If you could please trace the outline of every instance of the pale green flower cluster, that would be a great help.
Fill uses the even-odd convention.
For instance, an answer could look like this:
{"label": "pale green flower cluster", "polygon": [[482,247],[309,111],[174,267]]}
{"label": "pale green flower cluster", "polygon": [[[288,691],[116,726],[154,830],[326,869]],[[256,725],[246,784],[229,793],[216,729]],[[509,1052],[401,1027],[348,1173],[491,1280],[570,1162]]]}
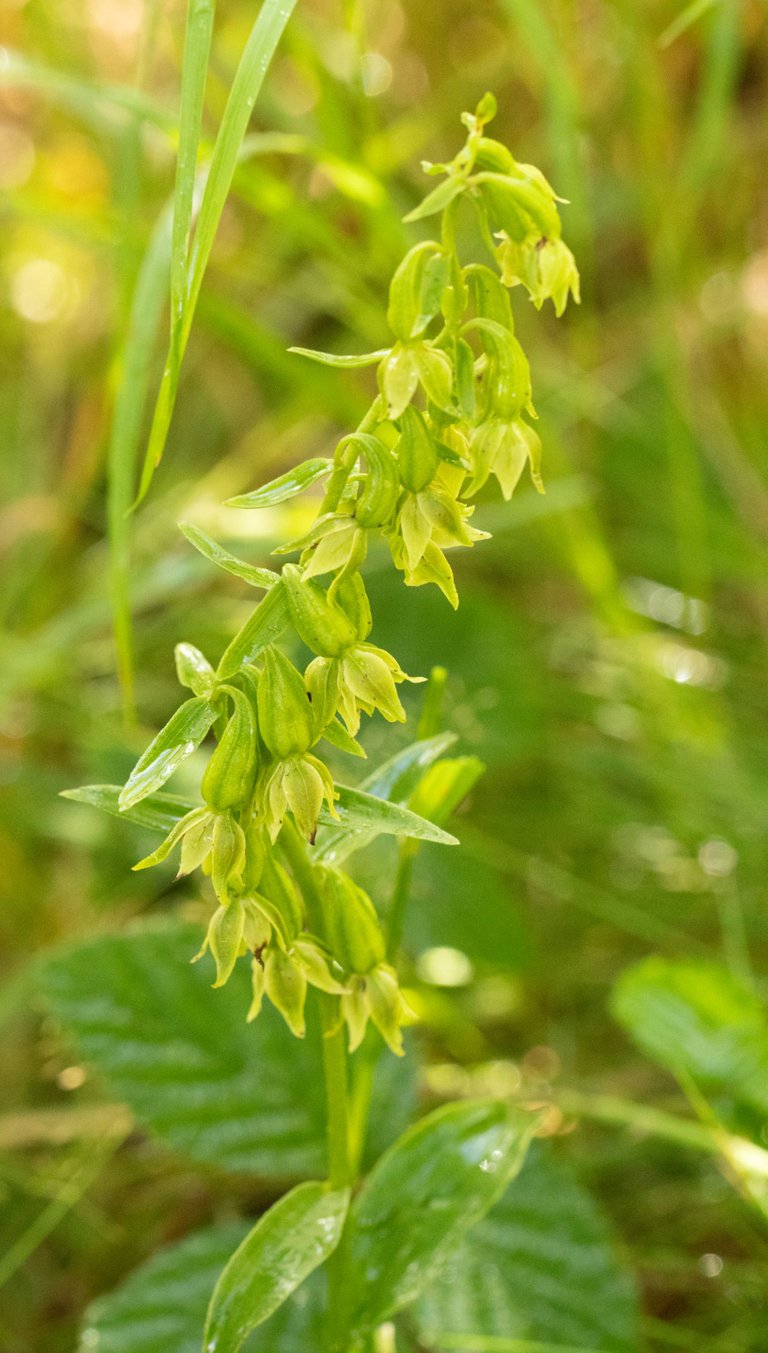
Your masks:
{"label": "pale green flower cluster", "polygon": [[[217,743],[201,781],[202,803],[179,821],[159,848],[136,868],[149,867],[180,847],[180,873],[200,870],[210,877],[218,904],[204,941],[217,963],[217,987],[226,982],[239,958],[250,953],[253,979],[252,1019],[267,997],[301,1037],[308,986],[337,997],[352,1049],[360,1044],[370,1019],[395,1053],[402,1050],[400,1027],[407,1013],[372,900],[343,871],[311,865],[311,849],[320,822],[336,816],[338,792],[318,745],[324,741],[353,755],[364,755],[356,740],[362,717],[379,712],[388,722],[406,719],[397,688],[409,678],[392,655],[371,643],[372,614],[360,570],[372,537],[383,538],[408,587],[434,583],[455,607],[459,601],[448,553],[488,537],[473,524],[473,498],[492,475],[508,500],[527,465],[538,489],[540,453],[528,362],[515,334],[508,288],[522,284],[538,307],[549,297],[560,315],[570,293],[578,300],[578,277],[572,256],[562,241],[555,195],[541,174],[484,134],[496,105],[487,95],[473,115],[465,115],[467,141],[452,163],[427,169],[446,176],[408,220],[442,218],[439,239],[420,242],[407,254],[392,280],[387,317],[394,341],[388,350],[356,359],[306,353],[330,364],[378,365],[378,392],[359,429],[341,440],[332,459],[311,461],[238,502],[242,506],[278,503],[326,476],[326,491],[317,520],[305,535],[276,552],[299,556],[278,575],[262,572],[267,594],[214,672],[201,653],[187,644],[177,650],[179,676],[194,694],[145,753],[122,792],[124,806],[151,794],[213,727]],[[476,211],[492,263],[461,263],[456,246],[457,213],[465,209]],[[284,847],[287,833],[298,833],[309,845],[313,898],[300,891]],[[290,630],[314,655],[302,671],[277,643]]]}

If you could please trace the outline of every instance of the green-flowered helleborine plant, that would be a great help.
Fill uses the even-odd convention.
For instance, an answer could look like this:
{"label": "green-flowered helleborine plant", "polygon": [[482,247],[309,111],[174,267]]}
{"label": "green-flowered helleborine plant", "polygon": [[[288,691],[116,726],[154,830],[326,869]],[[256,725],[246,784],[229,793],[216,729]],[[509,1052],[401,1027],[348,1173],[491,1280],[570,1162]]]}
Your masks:
{"label": "green-flowered helleborine plant", "polygon": [[[440,825],[474,778],[467,759],[441,762],[446,736],[421,739],[356,790],[336,784],[323,757],[323,743],[356,758],[366,755],[356,739],[364,716],[404,722],[400,687],[424,677],[406,674],[395,657],[370,641],[374,622],[361,569],[372,539],[383,538],[408,587],[435,584],[454,607],[459,603],[450,554],[489,536],[474,524],[474,497],[493,475],[508,500],[526,468],[540,492],[540,448],[528,361],[515,333],[509,289],[522,285],[538,308],[549,298],[560,315],[570,293],[578,301],[578,272],[562,236],[556,196],[543,175],[485,134],[496,103],[486,94],[473,115],[465,114],[466,140],[453,162],[425,167],[442,180],[405,220],[438,222],[434,237],[413,245],[391,280],[387,320],[393,339],[388,349],[351,358],[294,349],[310,359],[339,367],[377,365],[377,392],[358,429],[342,437],[332,455],[313,458],[231,505],[253,510],[282,502],[325,480],[324,496],[312,527],[274,553],[295,556],[279,573],[235,561],[194,527],[184,528],[191,542],[265,591],[264,597],[214,668],[197,648],[183,643],[176,650],[178,680],[192,692],[140,758],[123,787],[91,786],[71,794],[121,814],[168,827],[163,842],[134,868],[151,868],[178,850],[180,876],[199,872],[209,879],[213,911],[198,959],[210,951],[219,988],[242,962],[251,964],[252,1001],[243,1018],[256,1020],[268,1000],[298,1038],[304,1037],[310,988],[318,992],[328,1110],[329,1183],[299,1186],[266,1213],[227,1266],[211,1301],[204,1348],[229,1353],[346,1237],[332,1264],[328,1348],[367,1349],[370,1330],[417,1295],[445,1248],[490,1206],[518,1167],[529,1129],[500,1105],[462,1105],[461,1112],[479,1115],[471,1141],[497,1153],[463,1192],[445,1184],[447,1204],[412,1257],[413,1281],[391,1274],[386,1292],[370,1277],[377,1299],[338,1289],[344,1272],[349,1287],[367,1194],[346,1211],[357,1168],[346,1101],[347,1053],[366,1055],[378,1035],[397,1057],[403,1054],[402,1027],[414,1018],[397,978],[397,916],[385,925],[373,901],[344,868],[347,857],[383,831],[407,838],[456,844]],[[159,790],[211,732],[216,741],[200,782],[200,802],[186,804]],[[457,216],[468,207],[475,212],[489,255],[482,261],[461,259],[457,245]],[[446,1129],[442,1110],[410,1132],[423,1133],[434,1119],[435,1152]],[[314,655],[302,671],[289,655],[297,638]],[[284,1259],[279,1298],[272,1292],[275,1245]],[[458,1148],[443,1167],[459,1179]]]}

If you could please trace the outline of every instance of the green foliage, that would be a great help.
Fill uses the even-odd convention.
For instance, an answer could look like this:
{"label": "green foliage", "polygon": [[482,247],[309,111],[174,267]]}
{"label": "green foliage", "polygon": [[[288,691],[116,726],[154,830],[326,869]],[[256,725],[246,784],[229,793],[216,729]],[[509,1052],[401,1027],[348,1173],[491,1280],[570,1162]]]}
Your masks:
{"label": "green foliage", "polygon": [[639,1348],[637,1293],[614,1253],[613,1238],[587,1193],[550,1156],[536,1150],[526,1161],[519,1177],[461,1245],[449,1257],[440,1275],[418,1302],[414,1318],[424,1344],[437,1350],[462,1348],[461,1335],[467,1336],[468,1349],[485,1337],[490,1348],[494,1340],[564,1348],[599,1350],[603,1353],[635,1353]]}
{"label": "green foliage", "polygon": [[[317,939],[295,861],[278,842],[268,870],[260,831],[242,860],[240,808],[218,812],[215,870],[189,876],[211,853],[214,822],[201,806],[237,705],[251,697],[265,646],[276,643],[306,679],[315,711],[333,706],[344,647],[283,594],[253,622],[254,587],[269,595],[281,575],[268,553],[294,538],[324,560],[368,546],[364,581],[376,628],[334,573],[312,572],[303,599],[342,608],[365,651],[344,666],[349,699],[308,753],[353,786],[402,748],[401,709],[426,741],[444,725],[462,736],[421,784],[369,791],[461,836],[462,849],[418,849],[417,839],[346,830],[325,804],[309,863],[344,868],[370,897],[418,1027],[398,1060],[370,1026],[348,1068],[349,1137],[355,1178],[435,1098],[493,1095],[543,1107],[542,1130],[612,1215],[625,1267],[640,1275],[643,1348],[753,1353],[764,1341],[766,1166],[762,1101],[766,738],[758,677],[764,665],[764,262],[754,224],[764,216],[765,68],[753,5],[592,6],[585,16],[564,0],[408,7],[296,6],[241,150],[189,334],[167,452],[146,506],[130,516],[158,370],[157,332],[172,287],[183,298],[213,141],[257,13],[239,0],[219,9],[207,68],[212,6],[88,5],[73,26],[50,0],[35,0],[4,19],[0,173],[3,189],[3,455],[2,942],[11,976],[4,994],[0,1346],[70,1353],[82,1308],[141,1272],[122,1313],[122,1346],[171,1347],[175,1320],[198,1351],[207,1300],[229,1253],[288,1183],[242,1153],[242,1171],[199,1163],[135,1121],[111,1101],[120,1093],[34,1003],[21,1015],[28,952],[125,928],[138,913],[190,919],[174,960],[185,968],[210,920],[212,956],[194,967],[196,1000],[234,1066],[223,1023],[233,985],[252,1053],[275,1028],[282,1057],[298,1069],[315,1142],[292,1178],[324,1173],[322,1052],[340,1067],[334,1004],[354,994]],[[567,1182],[551,1170],[536,1197],[531,1163],[461,1249],[461,1270],[375,1335],[383,1349],[482,1348],[608,1348],[626,1309],[609,1260],[600,1281],[613,1300],[579,1302],[578,1256],[598,1253],[585,1232],[561,1264],[569,1231]],[[567,199],[563,229],[583,269],[585,305],[559,325],[520,301],[549,281],[560,305],[570,259],[555,247],[533,253],[515,215],[536,179],[501,144],[506,139],[539,163]],[[118,786],[180,699],[214,696],[214,726],[165,786],[117,816]],[[343,1281],[338,1253],[248,1340],[272,1353],[324,1347]],[[155,1248],[227,1216],[245,1217],[199,1282],[170,1284],[140,1325],[144,1261]],[[429,527],[493,539],[445,554],[457,591],[433,554],[435,587],[402,588],[391,575],[381,528],[398,516],[407,489],[408,567]],[[498,142],[481,129],[473,168],[451,161],[456,108],[473,105],[487,82],[499,92]],[[255,513],[217,508],[316,459],[335,464],[304,491]],[[351,453],[354,520],[313,523],[325,487]],[[461,288],[423,329],[455,244],[469,305],[451,343],[438,334],[458,317]],[[394,428],[348,434],[369,408],[380,372]],[[441,479],[466,471],[459,515],[422,479],[433,466]],[[274,933],[252,990],[237,934],[260,943]],[[126,1027],[139,1030],[157,992],[148,965]],[[439,664],[451,671],[441,699],[404,681]],[[514,417],[529,380],[517,343],[531,358],[539,422]],[[294,802],[313,808],[310,762],[287,771]],[[413,219],[419,156],[444,159]],[[386,284],[416,240],[400,293],[386,334]],[[490,767],[448,823],[449,791],[475,778],[477,757]],[[100,999],[99,953],[77,967],[82,989]],[[492,374],[497,420],[476,428],[487,386],[475,364]],[[62,785],[91,781],[79,804],[55,802]],[[368,682],[394,725],[359,707]],[[225,675],[211,666],[242,628]],[[529,490],[537,482],[543,445],[547,497]],[[427,1328],[418,1312],[429,1299],[439,1314]],[[474,431],[457,447],[450,418]],[[235,865],[248,892],[229,898]],[[123,726],[114,666],[125,689]]]}
{"label": "green foliage", "polygon": [[711,961],[684,960],[672,961],[653,956],[623,973],[614,991],[612,1011],[648,1056],[685,1080],[689,1080],[730,1108],[731,1116],[739,1106],[762,1119],[768,1111],[768,1020],[765,1006],[746,981]]}
{"label": "green foliage", "polygon": [[350,1222],[348,1278],[351,1328],[360,1334],[411,1303],[428,1286],[445,1259],[465,1233],[489,1210],[521,1167],[532,1129],[531,1118],[497,1103],[474,1102],[447,1106],[429,1115],[400,1138],[374,1167],[353,1207]]}
{"label": "green foliage", "polygon": [[212,1294],[203,1335],[204,1353],[215,1353],[219,1349],[237,1353],[249,1333],[274,1313],[301,1284],[335,1249],[340,1239],[349,1202],[349,1191],[330,1192],[325,1185],[304,1182],[285,1195],[266,1212],[228,1260]]}

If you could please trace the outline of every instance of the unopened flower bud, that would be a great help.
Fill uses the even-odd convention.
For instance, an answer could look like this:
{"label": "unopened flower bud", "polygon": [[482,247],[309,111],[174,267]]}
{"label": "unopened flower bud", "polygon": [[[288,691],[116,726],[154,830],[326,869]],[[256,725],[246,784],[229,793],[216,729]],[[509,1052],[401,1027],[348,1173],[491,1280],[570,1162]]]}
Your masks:
{"label": "unopened flower bud", "polygon": [[336,587],[336,595],[340,604],[353,622],[356,630],[356,640],[361,643],[367,639],[372,627],[372,616],[370,603],[362,577],[359,573],[355,572],[342,579]]}
{"label": "unopened flower bud", "polygon": [[387,320],[397,339],[404,342],[420,337],[433,317],[439,312],[442,294],[450,276],[450,259],[442,247],[433,241],[425,241],[415,246],[408,252],[396,271],[391,283]]}
{"label": "unopened flower bud", "polygon": [[228,686],[224,690],[233,702],[233,711],[202,777],[201,792],[209,807],[219,813],[243,803],[251,793],[256,772],[258,747],[255,711],[248,697],[234,687]]}
{"label": "unopened flower bud", "polygon": [[276,757],[285,758],[306,752],[312,744],[314,734],[312,714],[304,683],[299,672],[284,654],[271,644],[263,653],[263,668],[259,680],[259,699],[261,734],[268,748]]}
{"label": "unopened flower bud", "polygon": [[397,446],[398,462],[401,482],[412,492],[418,492],[431,482],[437,470],[439,459],[436,446],[421,414],[410,405],[403,412],[401,419],[401,433]]}
{"label": "unopened flower bud", "polygon": [[282,578],[285,586],[291,620],[299,636],[313,653],[326,657],[337,657],[355,641],[355,628],[353,623],[339,606],[332,601],[320,585],[312,579],[303,577],[301,570],[296,565],[288,564],[283,568]]}
{"label": "unopened flower bud", "polygon": [[343,872],[326,867],[320,874],[323,929],[323,937],[332,955],[347,973],[364,974],[384,959],[384,939],[376,911],[368,895]]}
{"label": "unopened flower bud", "polygon": [[391,451],[380,438],[371,435],[357,434],[356,442],[364,452],[366,472],[361,491],[355,506],[355,518],[361,527],[372,528],[386,525],[391,518],[396,506],[400,488],[397,462]]}

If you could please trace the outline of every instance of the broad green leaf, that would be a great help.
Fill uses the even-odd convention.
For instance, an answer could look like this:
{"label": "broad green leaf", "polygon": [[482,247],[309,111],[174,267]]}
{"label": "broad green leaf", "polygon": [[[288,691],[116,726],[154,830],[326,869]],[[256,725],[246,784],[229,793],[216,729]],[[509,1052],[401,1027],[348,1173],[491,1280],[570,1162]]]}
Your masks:
{"label": "broad green leaf", "polygon": [[233,555],[199,528],[189,523],[179,523],[179,528],[189,542],[212,563],[253,586],[269,590],[279,581],[279,574],[269,569],[253,566]]}
{"label": "broad green leaf", "polygon": [[[129,1275],[119,1287],[96,1300],[86,1312],[77,1353],[200,1353],[201,1334],[211,1293],[226,1261],[248,1233],[249,1222],[239,1221],[203,1229],[160,1251]],[[304,1353],[321,1346],[323,1334],[323,1311],[324,1285],[322,1272],[318,1272],[273,1314],[264,1328],[248,1338],[245,1346],[249,1353]]]}
{"label": "broad green leaf", "polygon": [[296,346],[289,348],[289,352],[303,356],[323,365],[344,369],[351,369],[363,367],[375,364],[384,358],[389,354],[390,349],[385,349],[358,355],[340,355]]}
{"label": "broad green leaf", "polygon": [[119,798],[120,810],[128,809],[159,788],[196,749],[205,737],[215,720],[217,712],[215,704],[205,697],[194,697],[184,703],[152,741],[131,772]]}
{"label": "broad green leaf", "polygon": [[90,785],[63,791],[61,796],[79,802],[91,805],[125,821],[129,821],[146,828],[167,835],[184,816],[199,805],[174,795],[159,793],[149,795],[124,811],[118,806],[122,787],[117,785]]}
{"label": "broad green leaf", "polygon": [[416,1299],[434,1278],[466,1232],[495,1204],[522,1164],[535,1120],[499,1102],[476,1101],[450,1105],[431,1113],[396,1142],[375,1165],[354,1205],[350,1217],[348,1280],[351,1304],[351,1328],[359,1333],[373,1327]]}
{"label": "broad green leaf", "polygon": [[582,1353],[635,1353],[639,1350],[637,1293],[632,1279],[618,1261],[610,1231],[588,1194],[547,1154],[531,1151],[518,1178],[447,1260],[442,1271],[418,1301],[413,1314],[424,1344],[434,1350],[489,1348],[572,1350]]}
{"label": "broad green leaf", "polygon": [[746,985],[723,966],[703,960],[671,960],[654,955],[624,972],[615,986],[612,1001],[613,1013],[646,1054],[674,1073],[691,1077],[702,1089],[724,1096],[763,1115],[768,1114],[768,1022],[764,1005]]}
{"label": "broad green leaf", "polygon": [[201,943],[202,927],[173,924],[116,936],[104,936],[54,954],[46,964],[40,984],[57,1017],[69,1031],[86,1062],[100,1072],[113,1096],[128,1104],[139,1119],[173,1149],[218,1169],[282,1178],[323,1173],[325,1112],[317,1031],[310,1028],[306,1041],[295,1040],[276,1011],[267,1006],[251,1026],[244,1021],[251,997],[249,962],[240,962],[224,989],[212,990],[213,961],[190,962]]}
{"label": "broad green leaf", "polygon": [[188,253],[196,179],[197,159],[204,102],[205,88],[215,15],[215,0],[188,0],[182,72],[178,148],[174,200],[171,271],[171,304],[172,328],[180,323],[186,299]]}
{"label": "broad green leaf", "polygon": [[289,623],[288,605],[283,584],[279,581],[268,592],[246,623],[230,643],[219,664],[217,676],[223,681],[235,675],[241,667],[252,662],[258,654],[279,638]]}
{"label": "broad green leaf", "polygon": [[242,142],[257,98],[281,36],[296,4],[296,0],[264,0],[252,28],[232,84],[215,144],[190,253],[183,314],[174,324],[174,329],[154,413],[139,490],[139,501],[145,496],[163,453],[177,394],[181,366],[205,272],[237,164]]}
{"label": "broad green leaf", "polygon": [[274,506],[302,493],[305,489],[330,474],[333,468],[333,460],[329,458],[314,458],[304,462],[253,492],[228,499],[225,505],[238,508],[264,508]]}
{"label": "broad green leaf", "polygon": [[349,1204],[350,1190],[330,1191],[324,1183],[308,1182],[297,1186],[271,1207],[261,1218],[230,1259],[216,1285],[209,1308],[203,1339],[203,1353],[237,1353],[249,1333],[268,1318],[334,1250],[338,1244]]}
{"label": "broad green leaf", "polygon": [[454,177],[448,177],[427,195],[420,204],[406,215],[403,219],[405,223],[410,223],[427,218],[445,209],[465,188],[465,179]]}
{"label": "broad green leaf", "polygon": [[[371,838],[383,834],[406,837],[448,845],[458,845],[457,839],[444,831],[439,827],[407,809],[375,797],[359,790],[337,785],[339,797],[334,804],[338,818],[333,817],[327,807],[322,808],[319,819],[321,823],[332,825],[345,831],[364,832]],[[329,859],[325,853],[317,852],[316,859]]]}
{"label": "broad green leaf", "polygon": [[[406,802],[424,770],[455,743],[457,737],[449,732],[410,744],[385,762],[360,783],[357,790],[379,798],[401,804]],[[354,832],[337,824],[321,827],[315,849],[315,859],[338,865],[351,854],[367,845],[378,833],[367,827]]]}

